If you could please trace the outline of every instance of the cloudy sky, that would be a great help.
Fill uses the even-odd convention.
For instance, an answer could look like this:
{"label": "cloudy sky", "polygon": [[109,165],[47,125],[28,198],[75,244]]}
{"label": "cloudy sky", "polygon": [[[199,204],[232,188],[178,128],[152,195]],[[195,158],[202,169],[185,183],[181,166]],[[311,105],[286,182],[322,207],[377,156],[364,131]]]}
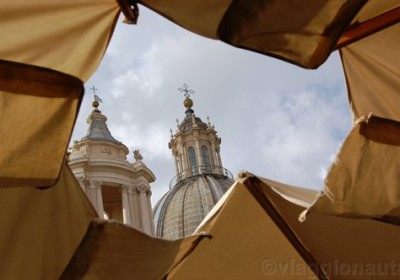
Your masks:
{"label": "cloudy sky", "polygon": [[97,94],[104,100],[99,109],[108,117],[108,125],[113,137],[127,145],[131,152],[128,159],[133,162],[132,150],[139,149],[143,157],[143,161],[153,172],[158,179],[152,184],[153,204],[168,190],[169,181],[175,176],[173,157],[167,145],[170,139],[170,129],[176,130],[176,119],[182,121],[185,109],[182,103],[185,96],[177,89],[185,83],[195,92],[192,96],[195,114],[206,122],[208,116],[222,139],[221,150],[223,165],[234,174],[246,170],[258,175],[289,184],[316,189],[323,187],[323,179],[342,141],[350,130],[351,120],[342,68],[338,54],[334,53],[328,61],[317,70],[306,70],[279,60],[237,48],[193,34],[141,6],[141,14],[137,25],[126,25],[119,20],[108,50],[98,70],[86,84],[86,92],[72,139],[79,139],[85,135],[87,127],[86,120],[92,109],[93,93],[89,90],[93,85],[98,89]]}

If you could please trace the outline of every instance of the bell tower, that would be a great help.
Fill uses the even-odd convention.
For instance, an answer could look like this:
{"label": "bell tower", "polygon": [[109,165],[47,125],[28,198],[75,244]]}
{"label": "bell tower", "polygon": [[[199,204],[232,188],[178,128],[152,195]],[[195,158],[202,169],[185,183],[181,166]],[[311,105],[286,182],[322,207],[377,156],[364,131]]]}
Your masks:
{"label": "bell tower", "polygon": [[[92,104],[93,110],[89,116],[87,121],[89,126],[86,136],[73,142],[72,150],[69,156],[69,164],[75,176],[78,180],[82,188],[101,218],[117,221],[136,228],[150,235],[154,235],[154,226],[152,221],[151,192],[150,183],[155,182],[155,177],[151,170],[144,164],[142,156],[138,150],[133,151],[135,162],[128,162],[127,157],[129,151],[127,147],[112,136],[106,124],[107,118],[99,109],[99,102],[103,102],[95,93],[94,95],[95,99]],[[95,87],[91,89],[95,92]]]}

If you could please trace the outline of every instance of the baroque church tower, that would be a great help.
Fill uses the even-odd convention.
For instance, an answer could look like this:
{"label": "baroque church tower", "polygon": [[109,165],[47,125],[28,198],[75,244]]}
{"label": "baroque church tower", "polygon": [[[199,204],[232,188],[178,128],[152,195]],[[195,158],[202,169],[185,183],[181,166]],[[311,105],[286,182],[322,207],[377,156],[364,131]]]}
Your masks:
{"label": "baroque church tower", "polygon": [[220,151],[221,138],[217,137],[217,132],[209,120],[206,124],[198,117],[194,113],[193,106],[193,102],[189,94],[194,93],[186,84],[179,90],[184,92],[186,97],[183,103],[186,109],[184,121],[178,124],[177,131],[173,134],[171,129],[171,139],[168,145],[172,152],[175,164],[176,176],[170,181],[169,190],[160,200],[156,205],[154,209],[154,217],[156,236],[162,238],[171,240],[180,238],[191,235],[203,219],[233,183],[233,176],[228,170],[224,168],[221,160]]}
{"label": "baroque church tower", "polygon": [[75,176],[94,207],[101,218],[114,220],[136,228],[150,235],[154,235],[154,225],[152,221],[151,194],[150,183],[155,182],[155,177],[151,170],[143,163],[142,158],[138,150],[134,151],[135,162],[131,163],[127,161],[127,156],[129,152],[127,147],[112,136],[106,124],[107,118],[99,109],[99,97],[95,95],[96,100],[92,104],[94,108],[87,120],[89,125],[87,135],[80,140],[73,142],[72,150],[69,156],[69,164]]}

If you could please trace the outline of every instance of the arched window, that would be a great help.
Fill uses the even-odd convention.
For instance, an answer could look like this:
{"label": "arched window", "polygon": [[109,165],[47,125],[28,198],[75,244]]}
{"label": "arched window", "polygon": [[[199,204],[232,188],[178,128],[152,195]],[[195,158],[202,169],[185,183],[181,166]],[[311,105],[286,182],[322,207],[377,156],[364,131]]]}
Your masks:
{"label": "arched window", "polygon": [[189,159],[191,171],[192,171],[192,175],[198,175],[199,173],[199,172],[196,159],[196,153],[194,148],[192,147],[191,146],[188,150]]}
{"label": "arched window", "polygon": [[201,154],[205,170],[207,173],[211,173],[211,168],[209,159],[209,155],[207,147],[203,146],[201,148]]}

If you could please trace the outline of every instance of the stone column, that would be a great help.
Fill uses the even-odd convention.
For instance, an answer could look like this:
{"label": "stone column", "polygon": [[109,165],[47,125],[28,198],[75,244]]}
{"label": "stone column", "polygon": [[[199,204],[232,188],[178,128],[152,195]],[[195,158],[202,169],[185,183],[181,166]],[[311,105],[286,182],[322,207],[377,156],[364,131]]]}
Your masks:
{"label": "stone column", "polygon": [[174,156],[175,164],[176,174],[178,175],[180,172],[178,162],[178,156]]}
{"label": "stone column", "polygon": [[149,187],[146,193],[147,197],[148,212],[150,217],[151,226],[150,230],[150,234],[151,236],[155,236],[155,228],[153,216],[153,211],[151,205],[151,198],[152,192]]}
{"label": "stone column", "polygon": [[220,167],[223,168],[222,160],[219,152],[217,153],[219,164]]}
{"label": "stone column", "polygon": [[121,186],[122,204],[123,222],[125,224],[132,226],[131,214],[129,198],[128,189],[130,189],[126,186]]}
{"label": "stone column", "polygon": [[219,163],[217,159],[216,158],[216,149],[214,141],[211,141],[211,150],[210,154],[211,158],[210,159],[213,170],[214,173],[214,169],[218,166],[219,166]]}
{"label": "stone column", "polygon": [[174,148],[173,152],[172,153],[174,157],[176,174],[178,176],[181,171],[179,161],[179,151]]}
{"label": "stone column", "polygon": [[178,153],[177,158],[176,158],[179,171],[179,174],[182,174],[182,172],[184,169],[182,164],[181,155],[182,154]]}
{"label": "stone column", "polygon": [[190,165],[188,163],[188,156],[187,152],[186,147],[181,146],[180,148],[181,150],[181,157],[183,169],[185,172],[181,175],[183,175],[182,178],[186,178],[188,176],[187,172],[191,172],[189,171]]}
{"label": "stone column", "polygon": [[139,216],[138,197],[138,190],[133,186],[131,186],[128,190],[128,195],[129,203],[131,218],[131,225],[136,228],[140,229],[141,227],[141,221]]}
{"label": "stone column", "polygon": [[218,171],[220,171],[217,173],[224,174],[224,172],[221,158],[220,156],[219,147],[217,147],[215,153],[216,151],[216,154],[219,165]]}
{"label": "stone column", "polygon": [[204,165],[201,152],[199,141],[197,136],[194,136],[195,146],[197,162],[197,168],[198,174],[202,174],[204,173],[203,171]]}
{"label": "stone column", "polygon": [[179,165],[180,167],[179,180],[183,178],[185,175],[186,177],[186,168],[184,164],[184,156],[181,151],[179,155]]}
{"label": "stone column", "polygon": [[89,182],[85,177],[81,176],[82,177],[77,178],[78,182],[79,182],[80,186],[85,193],[86,193],[86,188],[88,187],[89,183]]}
{"label": "stone column", "polygon": [[89,199],[96,210],[100,218],[104,219],[104,212],[102,196],[102,192],[101,188],[102,182],[98,181],[92,180],[86,190],[86,193]]}
{"label": "stone column", "polygon": [[138,188],[140,192],[139,194],[140,206],[140,214],[142,218],[142,230],[146,233],[150,235],[152,234],[151,230],[152,226],[151,227],[152,221],[152,215],[150,215],[149,210],[147,195],[148,187],[142,185],[138,187]]}

